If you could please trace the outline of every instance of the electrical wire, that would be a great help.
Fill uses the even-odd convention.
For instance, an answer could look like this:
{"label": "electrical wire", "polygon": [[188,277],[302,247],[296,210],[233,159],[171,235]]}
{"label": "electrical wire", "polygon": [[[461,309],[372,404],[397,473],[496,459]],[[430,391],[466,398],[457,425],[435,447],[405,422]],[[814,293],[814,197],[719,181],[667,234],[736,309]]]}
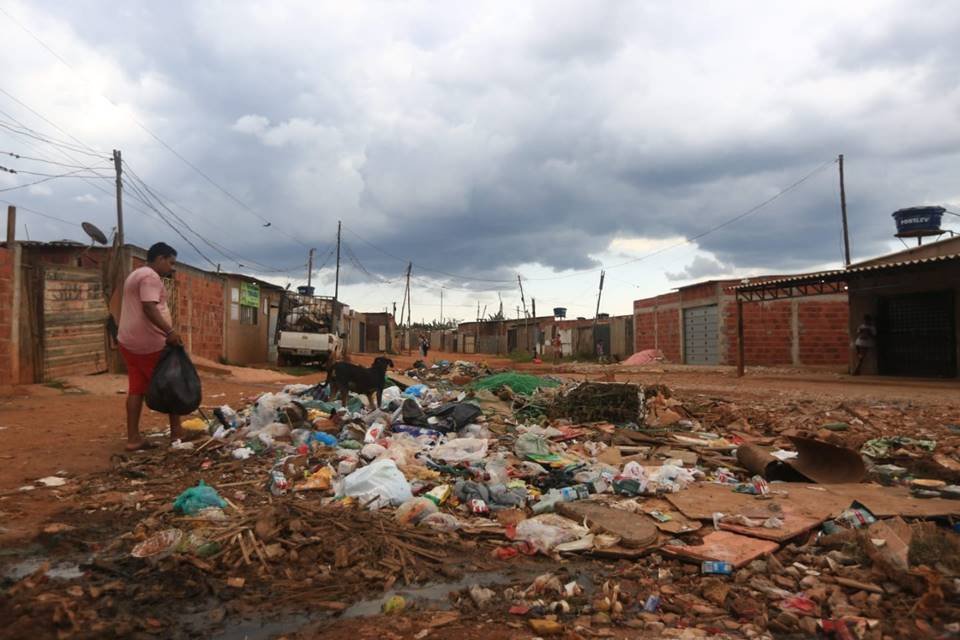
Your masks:
{"label": "electrical wire", "polygon": [[[273,226],[272,222],[260,214],[212,178],[139,120],[119,107],[116,103],[104,94],[97,94],[116,109],[125,115],[140,128],[201,177],[223,194],[261,221],[264,227],[272,227],[298,244],[309,249],[307,245],[297,237]],[[19,27],[65,66],[82,79],[86,80],[78,70],[38,36],[12,16],[9,12],[0,7],[0,11],[12,22]]]}
{"label": "electrical wire", "polygon": [[595,273],[636,263],[678,247],[691,244],[704,237],[728,226],[760,210],[799,186],[824,169],[838,160],[832,159],[825,162],[810,172],[769,198],[739,214],[730,218],[703,232],[653,252],[613,265],[561,276],[537,278],[528,278],[532,281],[548,281],[565,279],[589,273]]}
{"label": "electrical wire", "polygon": [[[24,188],[47,182],[56,179],[70,177],[85,177],[74,175],[81,172],[84,170],[76,170],[74,171],[57,175],[52,175],[33,182],[22,184],[0,189],[0,192],[6,192]],[[16,173],[15,171],[10,173]]]}
{"label": "electrical wire", "polygon": [[265,271],[275,273],[288,273],[296,269],[302,268],[302,264],[288,268],[279,268],[259,262],[253,259],[241,255],[228,249],[222,245],[205,237],[190,226],[191,225],[162,201],[165,199],[183,210],[195,216],[196,214],[180,204],[165,196],[161,197],[158,191],[148,186],[132,168],[127,161],[123,161],[123,165],[126,169],[127,174],[138,183],[142,193],[144,191],[151,196],[154,201],[162,207],[172,216],[209,247],[229,260],[239,263],[248,263],[258,266]]}
{"label": "electrical wire", "polygon": [[18,211],[24,211],[45,218],[80,228],[80,224],[42,212],[16,203],[5,199],[0,198],[0,202],[16,207]]}
{"label": "electrical wire", "polygon": [[0,154],[9,156],[13,158],[54,165],[66,168],[96,170],[108,170],[113,168],[108,166],[95,167],[73,164],[69,164],[42,158],[27,156],[13,152],[5,151],[0,151]]}

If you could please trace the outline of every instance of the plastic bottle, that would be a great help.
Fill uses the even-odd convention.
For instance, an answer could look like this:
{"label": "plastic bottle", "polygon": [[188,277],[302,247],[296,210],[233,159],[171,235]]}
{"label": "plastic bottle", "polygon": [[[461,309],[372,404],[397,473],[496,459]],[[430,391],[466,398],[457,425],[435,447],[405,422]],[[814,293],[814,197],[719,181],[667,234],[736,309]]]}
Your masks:
{"label": "plastic bottle", "polygon": [[552,489],[546,494],[532,508],[535,514],[539,514],[553,511],[557,503],[566,502],[570,502],[588,498],[590,493],[588,486],[583,484],[578,484],[560,489]]}

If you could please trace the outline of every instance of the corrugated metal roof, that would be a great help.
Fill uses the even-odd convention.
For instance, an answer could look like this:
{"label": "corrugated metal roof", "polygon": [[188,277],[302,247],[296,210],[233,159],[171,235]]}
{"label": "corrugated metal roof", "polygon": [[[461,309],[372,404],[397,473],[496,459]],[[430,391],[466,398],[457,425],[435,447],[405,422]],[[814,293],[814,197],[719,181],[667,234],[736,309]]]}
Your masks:
{"label": "corrugated metal roof", "polygon": [[876,272],[925,264],[960,260],[960,253],[936,256],[856,267],[840,270],[823,271],[797,275],[734,287],[735,291],[749,291],[774,286],[804,283],[845,280],[849,275]]}

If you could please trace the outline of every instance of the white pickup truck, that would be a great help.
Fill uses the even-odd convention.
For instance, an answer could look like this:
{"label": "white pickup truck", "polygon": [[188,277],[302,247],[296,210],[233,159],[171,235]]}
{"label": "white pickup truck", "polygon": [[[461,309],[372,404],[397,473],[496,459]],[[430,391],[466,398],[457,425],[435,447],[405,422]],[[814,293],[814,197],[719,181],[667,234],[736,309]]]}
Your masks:
{"label": "white pickup truck", "polygon": [[333,323],[335,302],[332,298],[306,295],[288,292],[281,299],[276,338],[279,366],[287,366],[301,364],[315,364],[323,366],[340,345],[340,339],[333,331]]}

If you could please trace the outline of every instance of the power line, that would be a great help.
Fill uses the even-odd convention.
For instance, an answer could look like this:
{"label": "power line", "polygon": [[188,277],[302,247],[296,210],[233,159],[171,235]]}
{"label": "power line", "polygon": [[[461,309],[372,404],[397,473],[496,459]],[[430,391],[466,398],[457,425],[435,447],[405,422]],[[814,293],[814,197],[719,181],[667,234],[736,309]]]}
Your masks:
{"label": "power line", "polygon": [[831,164],[835,163],[837,159],[832,159],[825,162],[810,172],[769,198],[745,211],[701,233],[653,252],[613,265],[560,276],[537,278],[527,278],[532,281],[548,281],[565,279],[591,273],[597,273],[602,270],[607,270],[624,266],[645,260],[675,248],[689,244],[736,222],[758,211],[799,186]]}
{"label": "power line", "polygon": [[0,199],[0,202],[17,207],[18,211],[24,211],[46,218],[79,228],[81,225],[77,223],[54,216],[28,207],[16,203],[5,199]]}
{"label": "power line", "polygon": [[[444,271],[426,267],[419,263],[414,262],[414,266],[420,270],[429,272],[436,273],[450,277],[467,281],[475,281],[504,284],[513,282],[512,279],[508,280],[500,279],[489,279],[455,274]],[[387,256],[405,264],[411,261],[397,256],[365,239],[361,235],[344,225],[344,228],[364,243]]]}
{"label": "power line", "polygon": [[49,164],[66,168],[79,169],[87,169],[92,171],[99,170],[106,170],[111,168],[107,166],[95,167],[73,164],[69,164],[47,159],[29,156],[7,151],[0,151],[0,154],[9,156],[13,158],[42,163]]}
{"label": "power line", "polygon": [[[165,196],[161,198],[162,194],[148,186],[142,178],[130,167],[128,162],[124,161],[127,172],[132,178],[130,183],[134,186],[138,184],[142,189],[141,196],[144,190],[155,201],[199,239],[224,257],[239,264],[245,262],[256,265],[269,272],[280,273],[286,273],[293,270],[293,267],[286,269],[277,268],[257,261],[239,254],[228,249],[222,245],[207,238],[195,230],[186,221],[162,201],[166,199],[192,215],[196,216],[196,214],[184,206]],[[299,264],[296,268],[300,268]]]}
{"label": "power line", "polygon": [[[33,182],[22,184],[0,189],[0,192],[6,192],[28,187],[47,182],[58,178],[75,177],[85,177],[74,175],[81,172],[84,170],[76,170],[74,171],[57,175],[52,175]],[[10,173],[18,173],[14,171]],[[4,169],[1,166],[0,169]]]}
{"label": "power line", "polygon": [[[135,117],[123,110],[108,97],[101,93],[98,95],[127,117],[160,144],[181,161],[227,197],[264,223],[263,227],[272,227],[272,222],[260,214],[216,181]],[[0,11],[70,70],[83,79],[82,74],[40,38],[1,7]],[[281,233],[305,248],[310,248],[295,235],[289,234],[278,228],[274,227]]]}

